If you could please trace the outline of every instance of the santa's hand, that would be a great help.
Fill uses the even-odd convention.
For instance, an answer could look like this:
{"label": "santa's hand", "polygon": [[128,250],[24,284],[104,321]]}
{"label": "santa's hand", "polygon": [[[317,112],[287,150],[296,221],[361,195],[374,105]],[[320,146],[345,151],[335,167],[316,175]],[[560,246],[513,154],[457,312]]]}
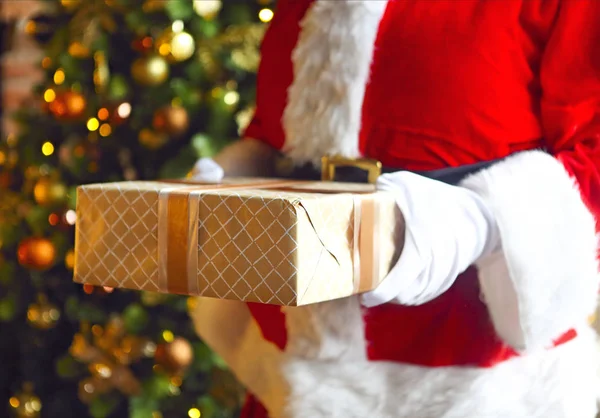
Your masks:
{"label": "santa's hand", "polygon": [[214,183],[219,182],[224,178],[224,169],[211,158],[200,158],[196,163],[191,173],[191,178],[197,181]]}
{"label": "santa's hand", "polygon": [[423,304],[435,298],[447,290],[459,275],[481,257],[489,253],[499,245],[499,237],[496,224],[492,214],[478,195],[467,189],[450,185],[408,172],[397,172],[381,176],[377,183],[378,190],[391,192],[396,195],[397,204],[404,217],[406,225],[403,250],[399,260],[379,287],[373,291],[362,295],[363,305],[370,307],[389,302],[411,305]]}

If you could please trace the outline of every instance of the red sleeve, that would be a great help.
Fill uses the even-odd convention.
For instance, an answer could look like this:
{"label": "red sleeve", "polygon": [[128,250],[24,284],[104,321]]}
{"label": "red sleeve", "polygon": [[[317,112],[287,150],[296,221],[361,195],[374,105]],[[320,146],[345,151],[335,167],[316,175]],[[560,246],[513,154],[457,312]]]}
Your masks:
{"label": "red sleeve", "polygon": [[467,179],[463,185],[479,194],[493,213],[497,223],[502,244],[501,254],[478,261],[478,272],[482,293],[497,334],[508,344],[519,351],[535,350],[553,346],[555,342],[581,326],[597,308],[597,293],[600,286],[597,231],[600,221],[600,0],[561,0],[542,59],[540,70],[542,94],[540,109],[545,139],[549,153],[536,150],[521,152]]}
{"label": "red sleeve", "polygon": [[293,79],[293,67],[291,59],[292,52],[297,42],[300,31],[300,22],[307,10],[312,0],[279,0],[272,20],[265,34],[261,47],[261,61],[258,72],[256,86],[256,106],[255,115],[243,135],[246,138],[258,139],[279,150],[284,146],[285,135],[281,121],[287,101],[287,90]]}
{"label": "red sleeve", "polygon": [[541,72],[542,95],[541,112],[544,131],[549,150],[561,161],[569,173],[577,180],[583,200],[595,217],[600,228],[600,217],[600,0],[563,0],[542,61]]}

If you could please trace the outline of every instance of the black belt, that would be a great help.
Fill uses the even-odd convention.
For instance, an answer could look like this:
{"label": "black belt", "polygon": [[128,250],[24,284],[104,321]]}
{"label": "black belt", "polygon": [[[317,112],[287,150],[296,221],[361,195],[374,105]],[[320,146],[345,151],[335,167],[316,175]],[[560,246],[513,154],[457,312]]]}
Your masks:
{"label": "black belt", "polygon": [[[381,174],[403,171],[408,171],[431,179],[436,180],[452,185],[457,185],[466,177],[487,168],[504,159],[504,158],[472,164],[455,167],[450,167],[436,170],[426,171],[419,171],[405,170],[398,168],[382,167]],[[296,167],[291,170],[280,170],[276,173],[278,177],[299,180],[317,181],[321,180],[322,176],[321,172],[311,164]],[[335,181],[339,182],[362,183],[366,183],[368,179],[368,173],[357,167],[345,166],[336,168]]]}

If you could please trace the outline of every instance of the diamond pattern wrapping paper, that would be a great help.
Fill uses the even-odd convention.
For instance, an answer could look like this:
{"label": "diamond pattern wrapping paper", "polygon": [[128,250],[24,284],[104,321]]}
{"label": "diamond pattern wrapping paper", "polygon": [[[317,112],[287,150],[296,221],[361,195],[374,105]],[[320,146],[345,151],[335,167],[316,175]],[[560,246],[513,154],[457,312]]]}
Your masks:
{"label": "diamond pattern wrapping paper", "polygon": [[79,186],[77,211],[75,281],[94,285],[211,297],[289,306],[297,306],[337,299],[373,289],[383,280],[395,259],[400,217],[392,195],[372,191],[371,186],[355,184],[244,179],[230,179],[223,185],[202,185],[180,182],[126,182]]}

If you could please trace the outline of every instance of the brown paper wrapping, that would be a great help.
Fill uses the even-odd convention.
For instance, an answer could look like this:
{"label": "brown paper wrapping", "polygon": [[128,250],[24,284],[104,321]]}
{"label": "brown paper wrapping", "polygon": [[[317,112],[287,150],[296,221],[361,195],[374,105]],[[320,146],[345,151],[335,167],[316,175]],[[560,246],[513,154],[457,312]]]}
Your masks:
{"label": "brown paper wrapping", "polygon": [[370,185],[252,179],[228,179],[227,183],[219,185],[198,185],[182,182],[126,182],[79,186],[77,211],[75,281],[100,286],[194,295],[289,306],[297,306],[337,299],[373,289],[382,281],[394,261],[399,232],[399,214],[391,194],[373,191]]}

